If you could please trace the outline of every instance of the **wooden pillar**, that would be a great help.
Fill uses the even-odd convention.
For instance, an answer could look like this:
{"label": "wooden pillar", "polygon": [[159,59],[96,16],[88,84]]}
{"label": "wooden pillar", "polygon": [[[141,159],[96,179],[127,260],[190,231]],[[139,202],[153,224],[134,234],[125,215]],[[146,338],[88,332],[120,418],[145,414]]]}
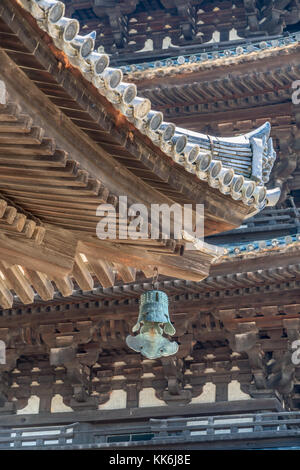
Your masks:
{"label": "wooden pillar", "polygon": [[231,382],[230,377],[226,376],[218,376],[213,379],[213,382],[216,386],[216,392],[215,401],[218,402],[224,401],[228,401],[228,384]]}
{"label": "wooden pillar", "polygon": [[140,388],[137,383],[130,383],[126,385],[127,396],[126,403],[126,408],[137,408],[139,405],[139,394]]}

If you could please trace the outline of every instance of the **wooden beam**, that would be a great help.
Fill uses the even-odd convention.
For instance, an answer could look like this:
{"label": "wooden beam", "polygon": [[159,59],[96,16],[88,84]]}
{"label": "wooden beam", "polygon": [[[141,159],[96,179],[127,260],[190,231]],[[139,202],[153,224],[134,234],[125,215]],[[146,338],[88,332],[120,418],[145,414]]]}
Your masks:
{"label": "wooden beam", "polygon": [[34,291],[25,277],[20,267],[18,266],[10,266],[4,262],[0,262],[0,268],[5,278],[5,281],[9,288],[13,290],[24,304],[31,304],[34,300]]}
{"label": "wooden beam", "polygon": [[72,274],[74,277],[80,288],[84,291],[88,291],[92,290],[94,286],[94,282],[86,264],[83,260],[80,254],[76,254],[75,260]]}
{"label": "wooden beam", "polygon": [[78,250],[86,255],[88,259],[92,260],[101,258],[113,262],[118,261],[127,266],[131,266],[136,268],[143,269],[146,263],[152,265],[159,267],[159,272],[166,275],[194,281],[200,281],[209,275],[209,268],[214,256],[200,251],[187,251],[182,256],[178,256],[153,253],[148,252],[147,250],[131,246],[120,245],[106,241],[97,240],[93,241],[78,242]]}
{"label": "wooden beam", "polygon": [[13,296],[12,294],[6,285],[1,276],[0,278],[0,304],[3,309],[8,309],[12,307],[13,303]]}
{"label": "wooden beam", "polygon": [[95,275],[103,287],[105,288],[113,286],[115,281],[115,273],[113,269],[112,263],[109,262],[105,260],[97,258],[92,258],[94,257],[88,254],[86,256],[88,260],[88,261],[91,271],[93,271]]}
{"label": "wooden beam", "polygon": [[141,269],[143,272],[146,278],[152,278],[154,273],[154,266],[145,266],[141,267]]}
{"label": "wooden beam", "polygon": [[51,282],[45,274],[25,268],[23,268],[26,277],[32,285],[40,297],[45,301],[52,300],[54,295],[54,288]]}
{"label": "wooden beam", "polygon": [[[102,423],[109,425],[114,422],[118,423],[123,419],[127,421],[131,421],[145,419],[149,420],[149,407],[141,408],[125,409],[99,410],[89,410],[69,412],[44,413],[40,414],[17,415],[4,415],[1,419],[2,426],[12,427],[13,426],[24,426],[24,418],[27,426],[56,425],[61,424],[72,423],[77,421],[82,422]],[[214,403],[196,403],[180,406],[180,416],[211,416],[221,414],[226,410],[226,413],[246,413],[264,410],[277,411],[283,411],[282,405],[277,398],[259,398],[261,399],[238,400]],[[166,414],[170,417],[177,417],[179,413],[178,405],[170,405],[168,406],[154,406],[150,408],[152,417],[161,418],[165,418]]]}
{"label": "wooden beam", "polygon": [[65,236],[58,228],[56,234],[46,231],[47,239],[43,241],[41,245],[38,245],[32,240],[25,238],[20,241],[12,237],[9,237],[0,231],[0,259],[5,261],[9,264],[14,264],[23,266],[34,271],[42,272],[52,276],[63,276],[70,273],[73,268],[73,261],[75,256],[76,244],[71,234],[65,231]]}
{"label": "wooden beam", "polygon": [[54,281],[58,289],[64,297],[66,297],[72,295],[74,286],[72,280],[67,276],[65,276],[60,278],[58,277],[53,277],[53,281]]}
{"label": "wooden beam", "polygon": [[123,265],[118,263],[114,263],[114,265],[120,276],[123,281],[127,283],[134,282],[136,278],[136,269],[132,267]]}
{"label": "wooden beam", "polygon": [[289,252],[283,253],[279,251],[277,253],[273,252],[271,257],[269,252],[258,254],[257,255],[247,259],[234,257],[228,260],[224,260],[223,262],[214,264],[211,268],[210,276],[216,276],[234,273],[254,272],[271,268],[282,268],[286,266],[298,264],[300,263],[300,249],[296,249]]}

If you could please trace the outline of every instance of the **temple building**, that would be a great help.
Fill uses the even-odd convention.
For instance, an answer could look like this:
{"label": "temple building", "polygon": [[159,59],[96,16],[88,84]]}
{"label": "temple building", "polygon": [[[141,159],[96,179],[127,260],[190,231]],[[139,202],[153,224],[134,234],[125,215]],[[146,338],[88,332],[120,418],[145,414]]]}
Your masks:
{"label": "temple building", "polygon": [[0,449],[299,449],[300,427],[300,114],[300,7],[297,0],[187,0],[2,0],[0,4]]}

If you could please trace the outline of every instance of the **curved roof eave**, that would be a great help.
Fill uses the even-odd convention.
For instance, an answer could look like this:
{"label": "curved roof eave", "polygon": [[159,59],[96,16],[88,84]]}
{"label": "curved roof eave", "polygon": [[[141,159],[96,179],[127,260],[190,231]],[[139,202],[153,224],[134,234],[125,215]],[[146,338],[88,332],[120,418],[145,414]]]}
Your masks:
{"label": "curved roof eave", "polygon": [[94,50],[96,32],[83,36],[79,35],[79,21],[64,17],[65,6],[62,2],[54,0],[16,0],[26,10],[35,18],[40,29],[44,30],[52,39],[57,49],[63,52],[69,62],[80,71],[84,78],[93,84],[98,90],[113,106],[117,110],[156,146],[176,163],[183,167],[188,172],[197,176],[199,180],[206,181],[211,187],[248,206],[252,214],[261,210],[267,205],[275,205],[279,197],[280,190],[270,196],[265,187],[276,157],[270,136],[270,127],[269,122],[255,131],[241,136],[229,138],[218,138],[190,132],[184,129],[178,128],[173,124],[164,122],[162,113],[151,110],[151,103],[148,99],[138,97],[135,85],[122,82],[123,74],[121,69],[109,67],[109,58],[104,54],[100,54]]}

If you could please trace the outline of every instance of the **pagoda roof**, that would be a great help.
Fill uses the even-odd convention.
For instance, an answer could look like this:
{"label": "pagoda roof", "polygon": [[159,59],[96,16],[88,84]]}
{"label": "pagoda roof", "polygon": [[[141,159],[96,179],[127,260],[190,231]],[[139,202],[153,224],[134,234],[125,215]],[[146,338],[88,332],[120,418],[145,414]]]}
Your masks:
{"label": "pagoda roof", "polygon": [[[198,171],[195,162],[200,151],[211,152],[212,157],[222,162],[225,168],[232,168],[235,174],[246,176],[245,183],[240,185],[238,192],[244,193],[249,184],[248,179],[254,180],[256,193],[262,189],[262,182],[267,183],[275,158],[270,136],[270,125],[267,123],[256,131],[236,137],[228,138],[218,138],[189,131],[163,122],[163,117],[160,113],[150,112],[151,106],[149,100],[137,97],[136,93],[131,84],[121,82],[123,74],[121,69],[109,68],[109,76],[114,78],[101,79],[101,74],[96,74],[95,61],[106,60],[90,48],[89,53],[84,57],[78,44],[76,46],[76,34],[73,42],[66,40],[58,20],[52,23],[47,11],[39,6],[38,0],[21,0],[18,2],[36,18],[38,27],[47,32],[52,39],[56,48],[51,49],[56,56],[64,60],[67,66],[71,65],[80,71],[83,77],[95,86],[101,95],[105,97],[113,106],[117,110],[143,134],[147,136],[155,146],[176,163],[184,168],[186,172],[191,173],[201,180],[218,189],[222,192],[223,188],[221,180],[217,185],[209,176],[208,169]],[[256,198],[239,198],[252,210],[260,210],[268,201],[266,195],[262,199]],[[95,34],[90,34],[77,41],[94,44]],[[256,138],[260,139],[262,144],[260,150],[254,151],[253,140]],[[74,28],[78,28],[76,20],[70,20]],[[266,164],[265,169],[262,158],[264,152]],[[117,81],[118,86],[112,86],[112,81]],[[232,192],[228,192],[229,197],[232,197]],[[61,1],[56,3],[62,5]],[[95,58],[91,59],[93,53]],[[59,55],[59,51],[64,53]],[[252,156],[257,153],[256,157]]]}
{"label": "pagoda roof", "polygon": [[[157,264],[162,274],[197,281],[207,276],[211,262],[222,255],[223,249],[188,237],[180,243],[162,238],[149,243],[116,240],[115,244],[95,238],[96,219],[92,212],[99,203],[107,202],[116,206],[116,199],[126,188],[132,202],[176,202],[182,205],[191,202],[204,203],[205,219],[208,235],[233,228],[264,207],[276,203],[280,193],[265,189],[275,157],[268,122],[254,131],[235,137],[218,138],[186,130],[164,121],[161,113],[151,110],[151,101],[136,96],[137,91],[133,84],[122,82],[122,70],[108,66],[108,57],[94,50],[95,34],[78,35],[78,21],[62,17],[65,5],[60,1],[4,0],[0,8],[1,52],[2,68],[0,123],[0,163],[2,170],[0,184],[3,193],[4,229],[1,235],[1,271],[5,278],[0,281],[3,308],[12,304],[12,285],[24,304],[30,304],[34,298],[33,286],[46,301],[54,297],[53,280],[63,296],[70,296],[73,290],[72,278],[85,292],[93,289],[92,271],[104,288],[114,285],[114,269],[126,283],[135,277],[135,268],[148,273]],[[30,216],[37,225],[44,227],[43,237],[28,240]],[[182,252],[186,242],[192,242],[194,250]],[[8,210],[15,212],[15,217],[8,221]],[[81,255],[88,259],[87,265]]]}

